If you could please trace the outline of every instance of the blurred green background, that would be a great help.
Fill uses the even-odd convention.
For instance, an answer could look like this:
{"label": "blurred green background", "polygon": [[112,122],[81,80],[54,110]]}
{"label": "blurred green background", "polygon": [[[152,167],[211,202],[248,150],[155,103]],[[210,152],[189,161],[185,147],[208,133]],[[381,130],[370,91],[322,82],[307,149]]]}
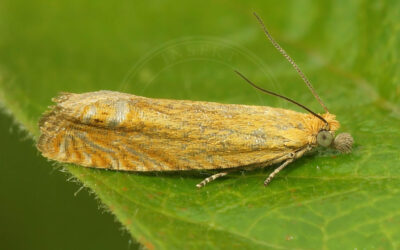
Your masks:
{"label": "blurred green background", "polygon": [[[318,0],[258,1],[147,1],[27,1],[1,0],[0,5],[0,102],[4,107],[0,119],[1,245],[5,249],[136,249],[139,243],[147,248],[300,248],[313,249],[330,248],[399,248],[400,163],[400,83],[399,59],[400,37],[400,3],[394,0],[376,1]],[[238,69],[261,86],[290,97],[317,111],[323,111],[292,68],[265,38],[252,14],[253,10],[258,12],[274,36],[303,69],[326,104],[342,123],[342,130],[352,133],[357,143],[351,155],[321,152],[312,157],[305,157],[285,169],[267,190],[260,185],[271,169],[232,175],[199,191],[193,188],[207,173],[141,175],[84,169],[76,166],[64,166],[96,195],[89,195],[86,188],[74,196],[81,185],[66,181],[70,175],[61,173],[39,155],[33,143],[38,134],[37,121],[59,91],[82,92],[104,89],[117,90],[145,96],[273,106],[301,110],[285,102],[256,92],[234,74],[232,69]],[[106,208],[97,209],[100,203],[93,198],[98,196]],[[135,239],[120,230],[121,223]],[[113,218],[105,209],[115,214],[119,222],[115,223]],[[28,132],[20,132],[19,125]]]}

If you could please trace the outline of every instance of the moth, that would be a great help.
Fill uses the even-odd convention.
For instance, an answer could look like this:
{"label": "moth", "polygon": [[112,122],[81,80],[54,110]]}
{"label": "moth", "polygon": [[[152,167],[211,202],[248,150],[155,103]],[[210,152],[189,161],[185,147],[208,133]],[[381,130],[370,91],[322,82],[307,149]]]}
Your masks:
{"label": "moth", "polygon": [[315,97],[327,113],[317,114],[306,107],[288,98],[257,86],[237,70],[237,74],[254,87],[265,93],[280,97],[305,109],[309,113],[302,113],[274,107],[242,105],[184,100],[154,99],[111,91],[101,91],[78,94],[63,93],[52,100],[56,103],[40,118],[39,125],[41,134],[36,146],[45,158],[61,162],[78,164],[82,166],[123,171],[157,171],[202,170],[218,169],[221,171],[196,184],[199,188],[204,186],[209,182],[226,175],[231,171],[242,169],[246,170],[280,164],[264,181],[264,185],[268,185],[275,175],[291,163],[317,147],[332,147],[343,153],[351,152],[354,140],[348,132],[335,136],[335,132],[340,126],[334,115],[330,113],[314,90],[310,82],[292,59],[271,36],[260,17],[254,13],[269,40],[297,71]]}

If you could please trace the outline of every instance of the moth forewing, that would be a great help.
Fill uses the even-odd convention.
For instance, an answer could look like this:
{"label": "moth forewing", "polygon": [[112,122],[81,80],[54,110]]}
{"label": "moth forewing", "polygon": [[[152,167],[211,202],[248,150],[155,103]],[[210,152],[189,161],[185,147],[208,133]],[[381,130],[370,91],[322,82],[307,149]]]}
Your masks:
{"label": "moth forewing", "polygon": [[[38,146],[44,156],[58,161],[76,163],[84,166],[132,171],[156,171],[231,168],[249,165],[269,165],[288,154],[299,150],[307,146],[315,144],[315,136],[325,124],[311,115],[283,109],[268,107],[200,102],[185,100],[152,99],[122,93],[107,91],[99,91],[82,94],[68,94],[55,99],[58,103],[42,120],[40,129],[41,133]],[[337,130],[338,124],[333,115],[327,114],[326,119],[330,121],[332,129]]]}

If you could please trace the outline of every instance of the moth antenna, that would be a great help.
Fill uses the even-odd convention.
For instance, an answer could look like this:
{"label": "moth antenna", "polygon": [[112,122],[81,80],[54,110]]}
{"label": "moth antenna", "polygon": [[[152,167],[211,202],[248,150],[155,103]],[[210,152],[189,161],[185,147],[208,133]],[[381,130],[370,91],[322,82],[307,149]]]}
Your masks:
{"label": "moth antenna", "polygon": [[263,21],[258,15],[255,11],[253,14],[257,19],[263,29],[263,30],[265,34],[269,40],[278,51],[285,57],[298,73],[312,93],[317,100],[324,109],[325,111],[329,113],[328,109],[327,108],[318,95],[315,91],[312,85],[308,79],[298,66],[294,61],[287,53],[274,39],[270,34],[267,29]]}
{"label": "moth antenna", "polygon": [[328,125],[328,122],[321,116],[311,110],[305,106],[289,98],[279,94],[273,92],[262,88],[252,82],[237,70],[234,70],[235,74],[236,73],[247,82],[255,88],[263,92],[271,95],[276,96],[283,99],[288,101],[304,109],[321,120],[326,124]]}

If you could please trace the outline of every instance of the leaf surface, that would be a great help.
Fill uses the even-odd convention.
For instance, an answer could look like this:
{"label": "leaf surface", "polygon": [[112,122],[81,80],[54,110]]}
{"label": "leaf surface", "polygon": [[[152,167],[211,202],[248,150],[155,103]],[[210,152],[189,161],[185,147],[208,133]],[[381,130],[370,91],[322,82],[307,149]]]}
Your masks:
{"label": "leaf surface", "polygon": [[211,172],[196,172],[141,174],[98,170],[68,165],[64,166],[86,186],[90,188],[139,242],[148,248],[243,248],[247,249],[338,248],[399,248],[400,214],[400,133],[399,14],[400,2],[387,0],[374,3],[339,1],[326,2],[310,1],[275,1],[253,4],[242,2],[181,2],[175,6],[159,2],[155,3],[86,1],[55,2],[43,0],[38,2],[4,0],[0,6],[0,101],[36,139],[38,135],[37,121],[58,92],[84,92],[105,89],[121,91],[148,97],[197,100],[262,105],[298,109],[278,99],[257,93],[234,74],[232,69],[238,69],[252,80],[266,88],[288,96],[318,111],[322,110],[292,68],[265,39],[251,12],[257,9],[274,36],[303,69],[330,110],[342,124],[341,130],[352,134],[356,142],[353,152],[347,156],[324,150],[302,158],[281,172],[266,189],[261,184],[273,168],[232,174],[197,190],[194,186]]}

